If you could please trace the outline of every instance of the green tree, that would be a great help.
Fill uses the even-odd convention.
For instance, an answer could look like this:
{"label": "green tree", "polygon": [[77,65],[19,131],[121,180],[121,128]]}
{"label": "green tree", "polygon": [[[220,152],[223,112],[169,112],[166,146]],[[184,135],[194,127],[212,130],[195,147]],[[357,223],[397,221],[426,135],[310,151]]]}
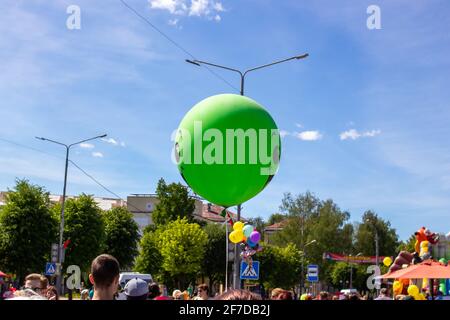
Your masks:
{"label": "green tree", "polygon": [[158,182],[157,190],[156,191],[159,201],[152,215],[153,222],[157,225],[164,225],[179,218],[187,218],[188,222],[192,222],[194,217],[193,213],[195,209],[195,201],[189,194],[189,189],[181,184],[179,183],[172,183],[168,185],[165,183],[164,179],[161,178]]}
{"label": "green tree", "polygon": [[105,252],[114,256],[119,262],[122,269],[127,271],[133,264],[134,260],[138,253],[137,245],[140,237],[139,234],[139,226],[134,220],[132,215],[125,207],[117,207],[103,212],[103,216],[105,229]]}
{"label": "green tree", "polygon": [[367,279],[370,274],[366,274],[367,265],[363,265],[353,264],[352,266],[346,262],[337,262],[331,267],[330,276],[330,283],[337,289],[345,289],[349,288],[350,282],[350,271],[352,274],[352,288],[354,288],[361,292],[368,289],[366,283]]}
{"label": "green tree", "polygon": [[356,230],[355,239],[356,237],[355,249],[357,252],[361,252],[365,255],[370,255],[374,256],[376,252],[375,247],[375,231],[378,235],[379,256],[394,256],[396,255],[399,244],[398,236],[395,229],[391,227],[390,222],[384,220],[372,211],[366,211],[362,217],[362,222],[356,226]]}
{"label": "green tree", "polygon": [[260,280],[266,289],[280,287],[287,289],[290,289],[299,284],[302,256],[302,252],[292,243],[284,247],[280,247],[268,245],[264,247],[262,251],[256,254],[254,259],[260,261]]}
{"label": "green tree", "polygon": [[411,235],[406,242],[402,241],[400,243],[397,249],[397,253],[401,252],[399,251],[403,251],[414,252],[415,250],[415,245],[416,239],[415,235]]}
{"label": "green tree", "polygon": [[153,278],[157,280],[161,280],[162,270],[162,262],[163,258],[159,250],[158,244],[158,240],[163,229],[161,228],[159,229],[155,229],[153,230],[149,229],[145,230],[142,239],[141,237],[139,254],[136,260],[135,271],[142,273],[146,273],[151,274]]}
{"label": "green tree", "polygon": [[178,219],[169,223],[159,235],[157,242],[157,246],[162,258],[162,269],[173,279],[175,284],[180,288],[185,287],[187,281],[191,279],[200,272],[206,248],[208,237],[205,231],[203,231],[199,225],[195,223],[189,223],[186,218]]}
{"label": "green tree", "polygon": [[5,205],[0,211],[0,228],[1,232],[0,243],[0,268],[15,273],[21,282],[26,274],[34,272],[42,272],[46,263],[49,259],[51,248],[51,244],[55,242],[57,238],[58,222],[56,216],[50,211],[50,204],[49,195],[43,187],[31,184],[26,180],[16,180],[16,186],[6,194]]}
{"label": "green tree", "polygon": [[225,272],[226,264],[225,266],[226,254],[226,231],[224,226],[216,224],[208,224],[202,229],[207,233],[208,239],[206,246],[204,258],[202,262],[202,273],[209,278],[209,286],[211,287],[217,282],[222,280],[223,281],[225,277]]}
{"label": "green tree", "polygon": [[286,215],[279,213],[275,213],[270,215],[267,221],[267,225],[269,226],[274,224],[277,223],[284,221],[286,219]]}
{"label": "green tree", "polygon": [[331,199],[323,201],[308,192],[294,198],[289,194],[285,194],[281,208],[288,216],[287,221],[283,229],[272,236],[271,241],[274,245],[285,246],[290,243],[295,244],[305,255],[305,259],[319,265],[320,278],[326,281],[330,279],[330,269],[333,265],[332,262],[322,260],[323,252],[351,252],[353,245],[353,227],[348,222],[350,215],[349,213],[340,209]]}
{"label": "green tree", "polygon": [[[104,225],[101,210],[96,203],[91,195],[82,194],[78,198],[65,200],[65,219],[64,238],[70,240],[70,243],[66,250],[64,265],[78,265],[82,271],[87,271],[92,260],[104,250],[104,244],[105,236]],[[60,204],[56,204],[53,209],[55,213],[60,212],[61,208]]]}

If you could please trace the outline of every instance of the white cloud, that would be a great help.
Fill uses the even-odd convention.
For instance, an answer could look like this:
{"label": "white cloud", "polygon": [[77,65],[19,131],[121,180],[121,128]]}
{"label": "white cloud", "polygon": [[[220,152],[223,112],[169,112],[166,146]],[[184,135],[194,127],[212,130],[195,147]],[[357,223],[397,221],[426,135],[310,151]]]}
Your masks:
{"label": "white cloud", "polygon": [[116,140],[117,139],[111,138],[102,138],[101,140],[108,143],[113,145],[116,146],[126,147],[126,146],[125,142]]}
{"label": "white cloud", "polygon": [[[217,14],[217,13],[226,11],[225,10],[221,2],[216,1],[212,0],[149,0],[150,6],[151,9],[164,10],[168,11],[171,14],[181,16],[190,16],[205,17],[209,20],[221,21],[221,16]],[[179,22],[173,19],[168,21],[170,25],[175,25]]]}
{"label": "white cloud", "polygon": [[290,133],[288,131],[284,130],[280,130],[279,133],[281,138],[285,138],[283,137],[290,135]]}
{"label": "white cloud", "polygon": [[299,128],[303,128],[303,125],[299,123],[295,123],[295,126]]}
{"label": "white cloud", "polygon": [[102,153],[100,152],[92,152],[92,155],[93,157],[102,158],[104,157]]}
{"label": "white cloud", "polygon": [[180,1],[176,0],[151,0],[150,3],[151,8],[154,9],[168,10],[169,12],[173,14],[175,13],[177,8],[180,4]]}
{"label": "white cloud", "polygon": [[314,141],[319,140],[324,136],[318,131],[302,131],[304,132],[297,133],[296,136],[299,139],[305,141]]}
{"label": "white cloud", "polygon": [[210,13],[209,4],[209,0],[192,0],[191,2],[191,6],[189,11],[189,15],[192,16],[198,16],[207,15]]}
{"label": "white cloud", "polygon": [[340,138],[341,140],[345,140],[350,139],[355,140],[361,136],[355,129],[350,129],[350,130],[343,132],[340,134]]}
{"label": "white cloud", "polygon": [[214,7],[214,11],[215,10],[218,12],[223,12],[226,10],[222,7],[224,6],[219,2],[216,2],[213,7]]}
{"label": "white cloud", "polygon": [[102,140],[106,142],[114,145],[118,145],[118,143],[115,139],[111,138],[102,138]]}
{"label": "white cloud", "polygon": [[93,149],[95,146],[93,144],[87,143],[81,143],[80,146],[82,148],[89,149]]}
{"label": "white cloud", "polygon": [[340,134],[340,139],[343,140],[352,139],[350,140],[355,140],[362,137],[374,137],[380,134],[382,132],[379,130],[373,130],[360,133],[356,130],[355,129],[351,129],[346,131],[345,131]]}
{"label": "white cloud", "polygon": [[179,20],[177,19],[170,19],[168,22],[169,25],[173,26],[177,26]]}
{"label": "white cloud", "polygon": [[380,134],[382,132],[379,130],[373,130],[371,131],[365,132],[363,135],[363,136],[368,137],[373,137]]}

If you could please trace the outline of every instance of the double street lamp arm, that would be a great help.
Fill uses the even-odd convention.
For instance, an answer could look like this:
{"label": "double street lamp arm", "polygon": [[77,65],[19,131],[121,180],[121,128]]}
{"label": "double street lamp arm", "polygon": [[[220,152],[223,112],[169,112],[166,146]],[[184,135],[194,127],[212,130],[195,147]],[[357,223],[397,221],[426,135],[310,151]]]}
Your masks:
{"label": "double street lamp arm", "polygon": [[42,137],[34,137],[37,139],[44,141],[52,142],[53,143],[64,146],[69,149],[70,148],[73,146],[89,141],[100,138],[103,138],[107,136],[107,134],[103,134],[98,136],[82,140],[68,145],[54,140]]}
{"label": "double street lamp arm", "polygon": [[303,59],[309,56],[309,55],[310,54],[306,53],[301,55],[295,56],[289,58],[276,61],[266,64],[252,68],[248,69],[243,72],[237,69],[232,68],[204,61],[198,60],[194,60],[186,59],[185,61],[189,63],[193,64],[197,66],[201,66],[202,64],[211,66],[219,68],[238,73],[240,75],[241,81],[241,85],[240,94],[244,96],[244,89],[245,77],[249,72],[257,70],[278,64],[292,60],[297,59],[297,60],[302,59]]}

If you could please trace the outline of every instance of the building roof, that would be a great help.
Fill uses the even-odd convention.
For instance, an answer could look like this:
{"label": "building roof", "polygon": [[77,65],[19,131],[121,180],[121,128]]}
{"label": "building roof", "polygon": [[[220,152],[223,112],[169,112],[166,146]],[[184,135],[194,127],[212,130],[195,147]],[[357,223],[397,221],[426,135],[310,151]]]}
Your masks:
{"label": "building roof", "polygon": [[[201,218],[211,221],[216,222],[225,222],[225,218],[220,215],[224,208],[210,203],[203,203],[201,215]],[[227,213],[231,216],[233,220],[237,220],[237,215],[233,212],[227,209]],[[241,220],[246,220],[242,218],[241,216]]]}
{"label": "building roof", "polygon": [[271,225],[264,228],[264,231],[267,232],[275,231],[279,231],[283,230],[286,225],[288,224],[288,220],[287,219],[282,221]]}

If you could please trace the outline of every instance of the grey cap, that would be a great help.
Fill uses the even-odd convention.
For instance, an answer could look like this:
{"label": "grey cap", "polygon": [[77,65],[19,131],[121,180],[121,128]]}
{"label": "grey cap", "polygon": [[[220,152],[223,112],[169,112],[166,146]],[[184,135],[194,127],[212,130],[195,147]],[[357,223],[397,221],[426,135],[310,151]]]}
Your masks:
{"label": "grey cap", "polygon": [[129,280],[125,286],[124,291],[125,295],[132,297],[137,297],[142,296],[148,294],[148,286],[147,282],[141,279],[137,278],[132,278],[134,279]]}

